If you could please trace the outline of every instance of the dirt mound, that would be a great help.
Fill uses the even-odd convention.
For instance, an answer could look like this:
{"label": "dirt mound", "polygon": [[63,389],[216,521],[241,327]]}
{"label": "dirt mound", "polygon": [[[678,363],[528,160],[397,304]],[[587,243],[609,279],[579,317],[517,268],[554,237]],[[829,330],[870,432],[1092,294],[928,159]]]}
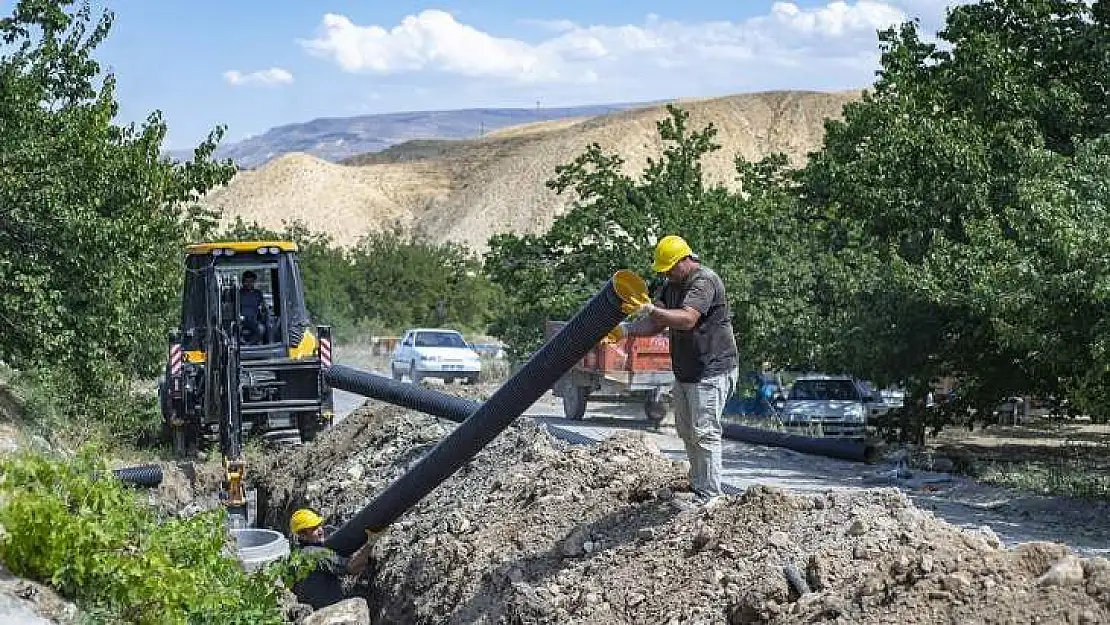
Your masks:
{"label": "dirt mound", "polygon": [[[635,434],[621,434],[595,446],[572,446],[554,438],[532,419],[520,419],[468,464],[402,517],[376,547],[376,561],[366,590],[375,622],[606,623],[658,622],[801,623],[828,621],[860,623],[1095,623],[1110,620],[1110,561],[1078,559],[1060,545],[1039,542],[1004,550],[990,530],[966,533],[917,508],[899,491],[890,489],[796,497],[771,488],[753,487],[740,496],[729,496],[710,509],[678,511],[672,502],[689,496],[682,465],[666,460],[651,443]],[[291,507],[307,503],[342,523],[444,436],[450,427],[430,417],[372,403],[315,442],[275,462],[262,478],[275,509],[267,516],[283,526]],[[789,568],[798,575],[793,585],[785,572]]]}
{"label": "dirt mound", "polygon": [[372,168],[354,168],[336,164],[302,153],[293,153],[277,158],[261,169],[239,172],[230,186],[218,188],[207,195],[205,201],[224,210],[228,221],[237,216],[279,229],[284,221],[300,220],[332,235],[342,244],[351,244],[372,225],[376,228],[386,227],[394,223],[411,224],[417,213],[421,212],[435,195],[444,192],[449,182],[446,174],[434,164],[388,165]]}
{"label": "dirt mound", "polygon": [[[396,221],[418,227],[435,240],[459,241],[481,252],[492,234],[501,232],[532,233],[544,231],[574,198],[556,195],[543,184],[555,175],[555,167],[568,162],[595,142],[608,151],[616,151],[626,159],[626,171],[637,176],[648,159],[661,151],[655,123],[667,115],[663,106],[652,106],[581,120],[562,120],[504,129],[480,139],[456,141],[413,141],[349,160],[351,166],[335,165],[301,154],[286,155],[255,171],[239,173],[228,186],[209,193],[206,200],[232,218],[237,215],[276,227],[284,220],[299,218],[347,245],[368,229],[378,229]],[[738,154],[752,160],[780,150],[800,165],[808,152],[820,147],[826,118],[840,118],[844,104],[859,98],[859,91],[835,93],[811,92],[768,92],[678,102],[690,112],[694,129],[714,122],[722,149],[706,159],[707,179],[735,185],[734,157]]]}

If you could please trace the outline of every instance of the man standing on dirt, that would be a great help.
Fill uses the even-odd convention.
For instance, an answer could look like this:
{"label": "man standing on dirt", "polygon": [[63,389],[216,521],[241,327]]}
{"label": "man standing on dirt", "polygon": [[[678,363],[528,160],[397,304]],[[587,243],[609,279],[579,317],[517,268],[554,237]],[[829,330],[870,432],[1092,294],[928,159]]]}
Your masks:
{"label": "man standing on dirt", "polygon": [[362,572],[367,565],[373,544],[377,535],[367,532],[368,541],[348,559],[323,546],[326,539],[323,528],[324,519],[310,509],[298,509],[290,518],[290,532],[294,538],[294,546],[306,553],[320,556],[316,566],[304,579],[294,584],[293,591],[299,602],[309,604],[316,610],[339,602],[344,599],[341,580],[341,576],[347,574],[353,575]]}
{"label": "man standing on dirt", "polygon": [[637,313],[643,316],[636,321],[621,323],[606,339],[613,342],[625,336],[651,336],[669,328],[672,369],[675,376],[674,401],[676,430],[684,443],[690,465],[689,475],[697,506],[709,503],[721,494],[721,416],[726,402],[735,390],[738,379],[738,353],[723,281],[715,272],[702,264],[685,240],[674,234],[660,240],[655,249],[653,271],[667,276],[667,282],[655,302],[643,305]]}

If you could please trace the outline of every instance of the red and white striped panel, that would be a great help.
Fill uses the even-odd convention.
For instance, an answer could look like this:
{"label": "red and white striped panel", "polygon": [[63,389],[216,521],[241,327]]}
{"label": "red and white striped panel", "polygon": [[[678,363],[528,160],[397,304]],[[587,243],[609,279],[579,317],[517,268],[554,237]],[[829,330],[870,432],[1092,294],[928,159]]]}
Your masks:
{"label": "red and white striped panel", "polygon": [[319,348],[319,354],[322,367],[329,367],[332,363],[332,348],[330,338],[325,338],[320,341]]}
{"label": "red and white striped panel", "polygon": [[169,358],[171,374],[177,374],[181,372],[183,357],[183,353],[180,344],[171,344],[169,352]]}

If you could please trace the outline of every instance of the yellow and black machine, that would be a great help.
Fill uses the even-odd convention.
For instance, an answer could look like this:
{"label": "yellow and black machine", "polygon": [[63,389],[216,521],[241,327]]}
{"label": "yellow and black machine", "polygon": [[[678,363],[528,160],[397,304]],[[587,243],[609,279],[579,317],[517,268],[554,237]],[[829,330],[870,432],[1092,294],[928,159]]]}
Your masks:
{"label": "yellow and black machine", "polygon": [[323,373],[332,363],[331,326],[313,324],[307,312],[296,244],[286,241],[234,241],[191,244],[186,247],[180,326],[170,331],[167,365],[158,387],[162,415],[178,457],[191,456],[218,441],[227,473],[223,495],[230,512],[246,517],[243,440],[254,434],[273,444],[298,444],[312,440],[321,429],[331,426],[333,415],[332,389],[326,384]]}

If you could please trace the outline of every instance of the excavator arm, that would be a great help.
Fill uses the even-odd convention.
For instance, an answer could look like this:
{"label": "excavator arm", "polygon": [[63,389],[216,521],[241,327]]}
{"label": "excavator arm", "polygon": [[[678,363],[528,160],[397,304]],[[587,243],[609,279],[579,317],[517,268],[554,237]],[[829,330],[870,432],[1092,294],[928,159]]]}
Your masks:
{"label": "excavator arm", "polygon": [[207,313],[209,317],[207,348],[207,359],[204,402],[207,415],[219,423],[220,446],[225,474],[220,495],[222,503],[228,508],[229,520],[238,515],[245,526],[247,518],[245,485],[246,463],[243,454],[240,370],[240,309],[238,280],[232,275],[222,275],[214,271],[209,282]]}

